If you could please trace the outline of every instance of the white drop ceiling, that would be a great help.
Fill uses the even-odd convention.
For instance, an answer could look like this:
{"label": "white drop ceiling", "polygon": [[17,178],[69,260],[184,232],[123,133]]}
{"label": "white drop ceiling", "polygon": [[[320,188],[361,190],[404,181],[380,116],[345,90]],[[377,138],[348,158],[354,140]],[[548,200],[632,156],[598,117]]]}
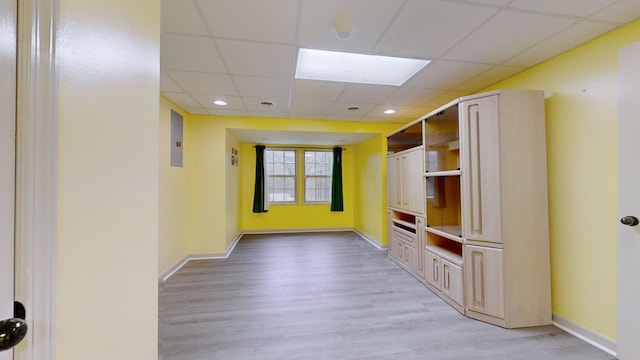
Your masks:
{"label": "white drop ceiling", "polygon": [[[470,94],[513,75],[640,17],[640,0],[162,0],[161,77],[161,93],[192,114],[405,123],[421,116],[457,97]],[[308,48],[433,60],[430,64],[401,86],[368,85],[294,79],[297,49]],[[345,40],[337,38],[330,19],[341,12],[349,12],[355,19],[351,37]],[[229,103],[224,108],[213,104],[216,99],[224,99]],[[397,110],[392,116],[383,113],[388,107]],[[264,101],[273,102],[273,106],[259,105]],[[346,110],[354,106],[360,107],[357,111]]]}

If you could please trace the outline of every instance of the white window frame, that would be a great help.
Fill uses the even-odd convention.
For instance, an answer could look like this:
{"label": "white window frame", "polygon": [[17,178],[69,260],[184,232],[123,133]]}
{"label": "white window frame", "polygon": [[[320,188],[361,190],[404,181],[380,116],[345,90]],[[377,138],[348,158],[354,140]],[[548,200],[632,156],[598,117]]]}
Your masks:
{"label": "white window frame", "polygon": [[[332,174],[333,157],[332,149],[301,149],[302,165],[301,163],[302,169],[301,173],[302,181],[302,187],[303,191],[302,198],[305,204],[331,204],[331,198]],[[307,169],[306,156],[306,152],[319,153],[328,153],[331,166],[328,175],[307,175],[306,171]],[[307,200],[307,179],[316,179],[319,178],[328,179],[328,195],[327,199],[317,200]]]}
{"label": "white window frame", "polygon": [[[292,148],[265,148],[265,161],[266,183],[266,190],[267,200],[269,204],[284,205],[298,204],[298,184],[299,162],[298,149]],[[293,167],[294,171],[294,175],[274,175],[270,174],[270,164],[268,161],[268,152],[294,152],[294,156],[295,162]],[[294,187],[293,192],[294,196],[294,200],[272,200],[273,180],[276,177],[285,179],[288,178],[293,178]]]}

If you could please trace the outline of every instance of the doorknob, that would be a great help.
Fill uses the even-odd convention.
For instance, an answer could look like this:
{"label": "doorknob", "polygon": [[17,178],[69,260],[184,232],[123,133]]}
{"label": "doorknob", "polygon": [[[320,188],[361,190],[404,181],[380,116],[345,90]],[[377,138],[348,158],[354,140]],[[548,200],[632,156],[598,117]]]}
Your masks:
{"label": "doorknob", "polygon": [[622,218],[621,217],[620,221],[622,224],[630,226],[635,226],[639,224],[640,222],[640,221],[637,217],[633,216],[626,216]]}
{"label": "doorknob", "polygon": [[14,318],[4,320],[0,321],[0,351],[2,351],[10,349],[17,345],[25,336],[27,333],[27,326],[26,322],[22,319]]}

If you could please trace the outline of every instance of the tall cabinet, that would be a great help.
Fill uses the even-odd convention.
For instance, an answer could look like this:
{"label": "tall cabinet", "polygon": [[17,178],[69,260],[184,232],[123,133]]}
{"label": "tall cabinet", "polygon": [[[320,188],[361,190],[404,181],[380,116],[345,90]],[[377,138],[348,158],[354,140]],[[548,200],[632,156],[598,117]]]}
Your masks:
{"label": "tall cabinet", "polygon": [[[389,202],[389,257],[406,269],[449,304],[466,316],[508,328],[551,324],[551,316],[544,103],[543,92],[523,90],[501,90],[457,99],[409,124],[420,124],[422,135],[421,141],[399,151],[394,150],[394,137],[407,128],[402,128],[388,136],[389,145],[387,171]],[[407,244],[396,238],[397,227],[409,225],[415,232],[415,251],[409,260],[404,260],[404,251],[397,251]],[[396,157],[413,152],[420,152],[423,160],[420,177],[416,171],[410,174],[398,167],[406,166]],[[398,201],[398,191],[401,199],[420,197],[409,209],[408,202]],[[398,186],[396,179],[402,179],[402,186]]]}

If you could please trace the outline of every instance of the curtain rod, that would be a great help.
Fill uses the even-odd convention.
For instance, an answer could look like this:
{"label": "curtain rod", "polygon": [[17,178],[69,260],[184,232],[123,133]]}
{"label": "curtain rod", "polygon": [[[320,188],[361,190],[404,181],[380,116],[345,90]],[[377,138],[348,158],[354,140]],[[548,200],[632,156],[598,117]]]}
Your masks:
{"label": "curtain rod", "polygon": [[[270,146],[264,145],[267,149],[271,148],[288,149],[332,149],[339,146],[322,147],[318,146]],[[342,146],[342,150],[344,151],[348,150]],[[254,144],[253,148],[257,147]]]}

